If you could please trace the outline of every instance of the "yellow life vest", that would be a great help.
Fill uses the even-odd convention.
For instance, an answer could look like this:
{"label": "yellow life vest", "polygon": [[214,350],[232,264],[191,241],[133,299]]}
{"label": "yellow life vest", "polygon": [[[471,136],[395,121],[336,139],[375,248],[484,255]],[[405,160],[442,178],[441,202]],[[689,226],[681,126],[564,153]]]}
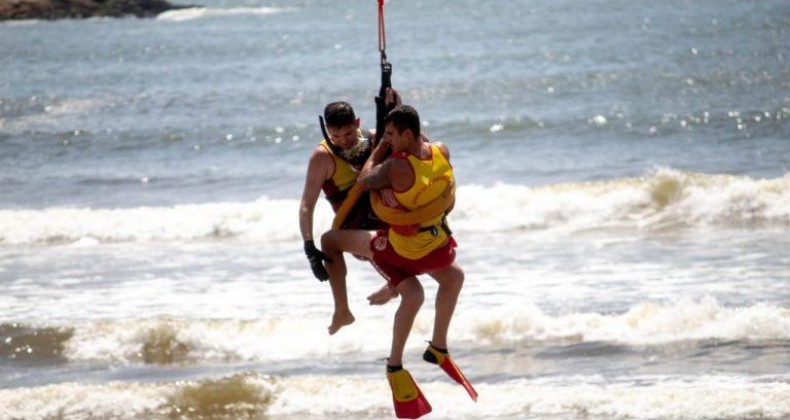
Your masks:
{"label": "yellow life vest", "polygon": [[343,201],[346,197],[346,193],[356,182],[358,176],[358,172],[354,170],[350,164],[335,154],[332,149],[328,144],[325,138],[320,144],[329,152],[333,159],[334,163],[334,171],[332,177],[325,182],[322,188],[327,198],[332,205],[334,210],[337,211]]}
{"label": "yellow life vest", "polygon": [[[448,191],[453,192],[454,180],[452,166],[437,146],[430,144],[432,157],[423,161],[412,154],[405,157],[412,167],[415,175],[414,184],[407,190],[403,192],[396,192],[391,189],[379,190],[380,197],[374,200],[374,210],[376,210],[375,201],[380,199],[387,207],[393,208],[398,207],[402,210],[413,212],[425,208],[438,200],[446,200]],[[444,229],[438,228],[442,223],[446,209],[437,214],[423,214],[412,232],[406,230],[390,227],[388,234],[389,241],[397,253],[406,258],[415,260],[425,256],[445,243],[448,236]],[[378,215],[383,220],[387,221],[386,216]],[[395,156],[390,158],[399,158]]]}

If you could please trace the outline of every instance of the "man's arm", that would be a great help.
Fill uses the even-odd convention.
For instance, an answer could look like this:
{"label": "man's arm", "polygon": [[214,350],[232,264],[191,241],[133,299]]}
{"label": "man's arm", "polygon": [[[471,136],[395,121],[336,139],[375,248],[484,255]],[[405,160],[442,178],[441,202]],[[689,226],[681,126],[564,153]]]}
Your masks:
{"label": "man's arm", "polygon": [[314,210],[321,191],[322,184],[330,177],[334,167],[334,162],[323,147],[319,146],[312,153],[308,166],[302,197],[300,202],[299,215],[300,231],[304,241],[313,240],[313,220]]}
{"label": "man's arm", "polygon": [[316,248],[313,239],[313,216],[316,203],[325,180],[332,176],[334,169],[334,162],[328,151],[319,145],[311,156],[305,180],[305,184],[300,204],[299,217],[301,234],[304,241],[304,250],[310,264],[311,270],[316,278],[321,281],[326,281],[329,277],[322,261],[331,261],[326,255]]}
{"label": "man's arm", "polygon": [[392,161],[385,161],[385,157],[387,152],[390,147],[390,143],[382,138],[380,143],[373,151],[361,170],[357,180],[357,182],[362,184],[366,190],[376,190],[385,188],[391,185],[389,174],[389,168]]}

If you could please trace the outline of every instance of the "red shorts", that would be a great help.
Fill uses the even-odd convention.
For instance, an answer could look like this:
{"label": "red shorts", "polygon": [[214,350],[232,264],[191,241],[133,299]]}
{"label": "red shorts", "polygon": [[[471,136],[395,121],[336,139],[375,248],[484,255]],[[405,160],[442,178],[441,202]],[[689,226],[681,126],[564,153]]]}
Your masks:
{"label": "red shorts", "polygon": [[372,264],[387,281],[391,287],[395,287],[402,281],[407,278],[444,269],[452,264],[455,259],[455,250],[457,244],[451,235],[446,245],[434,250],[427,255],[417,260],[408,259],[396,253],[388,240],[387,231],[378,231],[370,242],[370,249],[373,254]]}

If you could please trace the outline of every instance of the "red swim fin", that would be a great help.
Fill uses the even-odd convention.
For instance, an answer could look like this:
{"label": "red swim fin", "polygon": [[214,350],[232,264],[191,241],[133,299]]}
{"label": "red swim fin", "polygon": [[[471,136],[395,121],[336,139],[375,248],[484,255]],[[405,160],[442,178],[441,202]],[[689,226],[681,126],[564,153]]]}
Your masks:
{"label": "red swim fin", "polygon": [[478,397],[478,393],[455,363],[454,363],[449,354],[443,353],[439,351],[430,344],[424,353],[423,358],[425,361],[439,365],[450,377],[465,388],[471,398],[476,402]]}
{"label": "red swim fin", "polygon": [[403,418],[416,419],[432,411],[432,407],[423,394],[407,370],[403,369],[393,372],[387,372],[387,376],[392,392],[395,413],[398,418]]}

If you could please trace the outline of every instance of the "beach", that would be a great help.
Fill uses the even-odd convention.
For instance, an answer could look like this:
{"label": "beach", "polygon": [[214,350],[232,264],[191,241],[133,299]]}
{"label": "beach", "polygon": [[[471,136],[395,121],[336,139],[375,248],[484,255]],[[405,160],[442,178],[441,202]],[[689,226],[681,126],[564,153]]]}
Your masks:
{"label": "beach", "polygon": [[[404,363],[434,408],[428,419],[779,419],[790,417],[790,48],[790,5],[780,0],[636,1],[439,2],[394,0],[386,3],[387,57],[393,65],[393,87],[420,112],[427,137],[448,144],[457,181],[456,204],[448,219],[467,278],[450,331],[450,353],[480,394],[477,404],[440,370],[420,359],[432,332],[436,281],[422,277],[426,299],[406,347]],[[27,20],[0,22],[0,332],[0,419],[270,418],[275,419],[366,419],[395,418],[384,369],[397,302],[374,308],[364,299],[384,282],[369,264],[349,258],[348,296],[357,322],[328,336],[333,306],[329,286],[312,277],[299,231],[298,210],[309,155],[322,138],[317,117],[329,101],[352,102],[364,127],[375,128],[375,98],[380,83],[376,2],[197,0],[195,8],[169,11],[150,19]],[[332,227],[332,208],[321,198],[316,211],[315,236]]]}

